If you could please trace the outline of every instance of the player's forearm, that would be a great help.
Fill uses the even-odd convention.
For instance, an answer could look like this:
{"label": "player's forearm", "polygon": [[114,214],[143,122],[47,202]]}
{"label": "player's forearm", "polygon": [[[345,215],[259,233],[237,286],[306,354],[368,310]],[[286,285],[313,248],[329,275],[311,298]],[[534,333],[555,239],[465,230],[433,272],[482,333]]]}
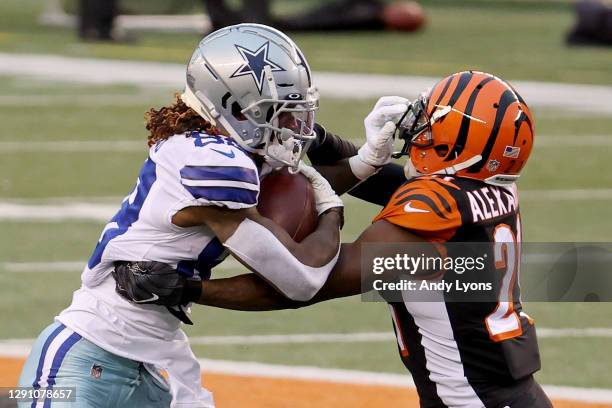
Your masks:
{"label": "player's forearm", "polygon": [[350,169],[347,159],[357,154],[358,148],[351,142],[330,132],[325,131],[323,127],[317,126],[318,139],[316,144],[308,151],[308,156],[312,163],[323,176],[327,179],[338,194],[348,193],[355,197],[368,202],[384,206],[398,187],[406,181],[402,165],[391,163],[384,166],[375,174],[360,183]]}
{"label": "player's forearm", "polygon": [[219,279],[202,282],[202,291],[199,299],[197,303],[208,306],[234,310],[249,311],[267,311],[301,307],[307,303],[290,300],[281,294],[263,279],[259,276],[255,274],[245,274],[229,278]]}
{"label": "player's forearm", "polygon": [[283,229],[270,220],[260,216],[244,220],[232,235],[223,243],[240,262],[261,276],[288,298],[299,301],[308,301],[318,292],[325,282],[335,262],[339,249],[339,231],[340,217],[336,210],[331,209],[320,218],[319,226],[316,231],[299,244],[293,241]]}
{"label": "player's forearm", "polygon": [[314,166],[322,166],[333,165],[343,159],[351,157],[357,154],[359,148],[351,142],[335,134],[328,132],[321,125],[317,124],[315,128],[317,135],[317,140],[312,144],[307,153],[309,159]]}
{"label": "player's forearm", "polygon": [[349,194],[355,197],[368,202],[382,206],[386,205],[394,193],[401,185],[407,181],[405,176],[403,167],[395,163],[389,163],[381,168],[378,172],[350,190]]}
{"label": "player's forearm", "polygon": [[343,221],[341,209],[331,209],[320,216],[316,230],[294,246],[293,254],[299,259],[304,260],[307,265],[314,266],[321,266],[327,264],[338,254],[340,243],[340,229]]}
{"label": "player's forearm", "polygon": [[260,225],[268,231],[288,252],[300,262],[311,267],[320,267],[330,262],[337,254],[340,243],[340,230],[342,219],[340,209],[330,209],[319,217],[317,226],[315,230],[300,242],[296,242],[289,236],[285,230],[273,221],[261,216],[253,217],[252,220]]}
{"label": "player's forearm", "polygon": [[202,282],[202,293],[197,303],[204,305],[228,309],[246,311],[264,311],[299,308],[323,301],[340,297],[350,296],[361,293],[360,272],[360,248],[351,244],[343,244],[341,253],[337,263],[322,289],[311,299],[307,301],[297,301],[289,299],[282,294],[258,274],[246,274],[224,279],[218,279]]}
{"label": "player's forearm", "polygon": [[352,189],[361,182],[352,172],[349,164],[348,159],[343,159],[332,165],[320,166],[315,167],[325,178],[330,184],[334,190],[338,195],[342,195]]}

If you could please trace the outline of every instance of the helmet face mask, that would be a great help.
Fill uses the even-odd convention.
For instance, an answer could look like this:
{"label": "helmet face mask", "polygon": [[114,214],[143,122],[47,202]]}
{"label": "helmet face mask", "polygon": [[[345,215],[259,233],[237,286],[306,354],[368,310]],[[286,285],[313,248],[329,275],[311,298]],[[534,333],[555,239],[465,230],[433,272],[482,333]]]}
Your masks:
{"label": "helmet face mask", "polygon": [[[290,94],[286,100],[263,99],[247,107],[240,112],[253,128],[258,137],[255,147],[261,146],[264,156],[273,167],[287,165],[295,168],[305,153],[310,142],[316,138],[314,129],[315,113],[318,108],[318,95],[313,88],[305,98],[300,94]],[[253,112],[265,112],[265,117],[263,121],[257,120]],[[256,116],[261,117],[261,113]]]}
{"label": "helmet face mask", "polygon": [[222,129],[247,151],[261,155],[274,167],[289,166],[296,168],[309,142],[315,138],[314,121],[319,99],[317,90],[312,85],[310,69],[301,52],[292,40],[278,30],[258,24],[240,24],[221,29],[204,38],[195,51],[187,70],[187,83],[183,98],[185,103],[214,125]]}
{"label": "helmet face mask", "polygon": [[431,133],[431,127],[429,115],[428,115],[426,110],[427,102],[427,97],[422,95],[410,105],[403,120],[399,124],[400,138],[406,140],[411,146],[428,147],[433,143]]}
{"label": "helmet face mask", "polygon": [[432,130],[432,125],[444,117],[451,110],[450,107],[437,105],[431,117],[427,111],[428,102],[429,96],[423,92],[413,103],[409,105],[407,110],[403,117],[398,121],[397,129],[399,133],[397,137],[405,142],[400,152],[394,153],[394,157],[398,158],[404,155],[408,155],[411,147],[427,148],[434,145]]}

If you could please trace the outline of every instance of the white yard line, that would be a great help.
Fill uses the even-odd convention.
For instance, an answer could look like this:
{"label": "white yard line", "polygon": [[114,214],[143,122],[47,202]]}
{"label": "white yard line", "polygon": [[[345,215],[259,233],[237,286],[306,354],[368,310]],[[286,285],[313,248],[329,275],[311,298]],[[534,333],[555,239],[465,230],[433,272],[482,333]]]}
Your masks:
{"label": "white yard line", "polygon": [[569,189],[547,190],[519,190],[519,194],[520,200],[539,201],[568,201],[601,200],[612,200],[612,189]]}
{"label": "white yard line", "polygon": [[104,204],[82,203],[69,203],[62,205],[39,205],[19,204],[8,202],[0,202],[0,220],[35,222],[46,222],[50,221],[57,222],[68,220],[93,221],[106,222],[111,219],[118,209],[118,204]]}
{"label": "white yard line", "polygon": [[[104,222],[109,221],[119,208],[120,200],[112,203],[101,204],[89,201],[81,201],[48,203],[42,202],[30,203],[23,200],[2,200],[0,204],[0,221],[41,222],[60,222],[68,220]],[[565,190],[524,190],[520,192],[520,199],[530,201],[557,201],[612,200],[612,189],[569,189]],[[357,199],[346,196],[346,200],[349,204]]]}
{"label": "white yard line", "polygon": [[67,153],[85,153],[118,152],[139,152],[146,153],[148,150],[145,137],[141,140],[131,140],[115,141],[111,140],[103,141],[99,140],[91,141],[43,141],[15,142],[10,141],[6,142],[0,142],[0,154],[5,154],[23,152],[44,152]]}
{"label": "white yard line", "polygon": [[[200,364],[204,373],[215,373],[257,377],[325,381],[340,383],[363,385],[375,385],[407,388],[414,389],[414,383],[410,376],[403,374],[376,373],[363,371],[320,368],[315,367],[274,365],[258,363],[200,359]],[[555,399],[566,399],[584,402],[603,403],[612,402],[612,390],[551,386],[545,385],[544,388],[548,395]]]}
{"label": "white yard line", "polygon": [[[235,345],[264,345],[287,344],[308,344],[331,343],[370,343],[395,341],[395,335],[391,332],[355,332],[353,333],[319,333],[285,334],[245,335],[222,335],[200,336],[190,336],[190,343],[194,345],[211,346],[216,345],[220,346]],[[543,328],[537,327],[537,334],[539,338],[612,338],[612,328],[606,327],[578,328]],[[26,346],[32,343],[34,339],[6,339],[0,341],[0,350],[9,347]]]}
{"label": "white yard line", "polygon": [[568,135],[557,136],[549,135],[536,135],[535,142],[535,148],[544,147],[599,147],[612,146],[612,133],[608,135],[576,135],[572,136]]}
{"label": "white yard line", "polygon": [[395,338],[392,332],[363,332],[359,333],[322,333],[300,334],[280,334],[258,335],[236,336],[210,336],[190,337],[190,343],[194,345],[237,345],[258,344],[262,345],[271,344],[300,344],[323,343],[352,343],[393,341]]}
{"label": "white yard line", "polygon": [[554,329],[550,328],[537,328],[537,334],[539,338],[608,338],[612,337],[612,328],[558,328]]}
{"label": "white yard line", "polygon": [[[281,334],[259,335],[235,336],[210,336],[190,337],[191,344],[198,345],[236,345],[259,344],[289,344],[330,343],[344,343],[385,342],[392,341],[396,338],[392,332],[361,332],[359,333],[323,333],[301,334]],[[559,329],[545,328],[537,328],[538,338],[608,338],[612,337],[612,328],[563,328]]]}
{"label": "white yard line", "polygon": [[[360,385],[374,385],[414,389],[415,385],[411,377],[406,374],[399,374],[313,367],[309,366],[297,366],[221,360],[199,359],[200,364],[203,374],[219,374],[263,378],[291,379],[313,381],[323,381],[337,383]],[[544,385],[545,392],[552,398],[594,403],[612,403],[612,390],[591,388],[584,388],[548,385]],[[0,342],[0,356],[18,358],[25,358],[29,353],[33,340],[9,340]]]}
{"label": "white yard line", "polygon": [[[360,385],[374,385],[414,389],[415,385],[411,377],[406,374],[397,374],[326,368],[303,366],[275,365],[251,362],[199,359],[203,374],[209,373],[226,374],[240,376],[319,381]],[[544,390],[550,398],[593,403],[612,403],[612,390],[604,389],[543,385]]]}
{"label": "white yard line", "polygon": [[155,103],[171,101],[171,94],[148,95],[96,94],[94,95],[0,95],[0,107],[38,107],[77,106],[91,107],[108,106],[137,106],[142,105],[151,106]]}
{"label": "white yard line", "polygon": [[[0,74],[83,83],[103,84],[124,83],[148,87],[156,86],[177,89],[184,87],[184,65],[152,62],[130,61],[78,58],[38,54],[22,54],[0,53]],[[323,96],[337,98],[375,98],[382,95],[399,93],[411,98],[434,84],[439,78],[429,77],[322,72],[314,72],[313,77]],[[578,110],[588,112],[612,113],[612,87],[608,86],[550,83],[526,81],[512,81],[532,107],[545,107],[566,110]]]}
{"label": "white yard line", "polygon": [[86,264],[86,261],[55,261],[53,262],[6,262],[0,263],[0,271],[4,271],[10,273],[39,272],[49,272],[53,273],[60,272],[81,272]]}
{"label": "white yard line", "polygon": [[[63,140],[51,141],[47,140],[33,141],[0,141],[0,154],[24,152],[92,153],[109,152],[147,152],[146,139],[141,140]],[[574,136],[556,136],[546,135],[537,137],[536,142],[538,146],[547,147],[603,147],[612,146],[612,134],[608,135],[592,135],[576,137]]]}

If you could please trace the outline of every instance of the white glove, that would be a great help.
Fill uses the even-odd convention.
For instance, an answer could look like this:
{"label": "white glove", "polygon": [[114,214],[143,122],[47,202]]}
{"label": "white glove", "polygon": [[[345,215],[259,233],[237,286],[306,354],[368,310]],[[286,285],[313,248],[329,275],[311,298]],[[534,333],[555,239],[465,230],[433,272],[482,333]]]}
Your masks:
{"label": "white glove", "polygon": [[331,208],[344,206],[342,201],[338,195],[334,191],[328,181],[317,171],[312,167],[300,162],[299,166],[299,170],[310,182],[314,191],[316,208],[318,215],[319,215]]}
{"label": "white glove", "polygon": [[406,111],[410,102],[408,99],[397,96],[386,96],[379,99],[373,109],[364,120],[366,136],[366,143],[358,150],[358,154],[349,159],[349,164],[353,173],[358,179],[363,180],[374,174],[383,166],[391,161],[391,155],[393,151],[393,135],[395,132],[397,123]]}

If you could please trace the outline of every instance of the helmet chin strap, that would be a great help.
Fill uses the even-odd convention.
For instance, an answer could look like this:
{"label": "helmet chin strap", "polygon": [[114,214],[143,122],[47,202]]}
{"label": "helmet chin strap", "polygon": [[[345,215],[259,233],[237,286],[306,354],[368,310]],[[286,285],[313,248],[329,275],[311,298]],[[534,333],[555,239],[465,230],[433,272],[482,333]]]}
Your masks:
{"label": "helmet chin strap", "polygon": [[460,171],[469,167],[481,161],[483,156],[477,155],[463,162],[443,169],[432,173],[431,174],[453,175]]}
{"label": "helmet chin strap", "polygon": [[[461,163],[443,169],[432,173],[426,173],[426,174],[439,175],[453,175],[460,171],[469,167],[481,161],[483,156],[477,155]],[[410,158],[409,157],[404,167],[404,173],[407,179],[410,179],[418,176],[425,175],[424,173],[419,172],[415,167]]]}

